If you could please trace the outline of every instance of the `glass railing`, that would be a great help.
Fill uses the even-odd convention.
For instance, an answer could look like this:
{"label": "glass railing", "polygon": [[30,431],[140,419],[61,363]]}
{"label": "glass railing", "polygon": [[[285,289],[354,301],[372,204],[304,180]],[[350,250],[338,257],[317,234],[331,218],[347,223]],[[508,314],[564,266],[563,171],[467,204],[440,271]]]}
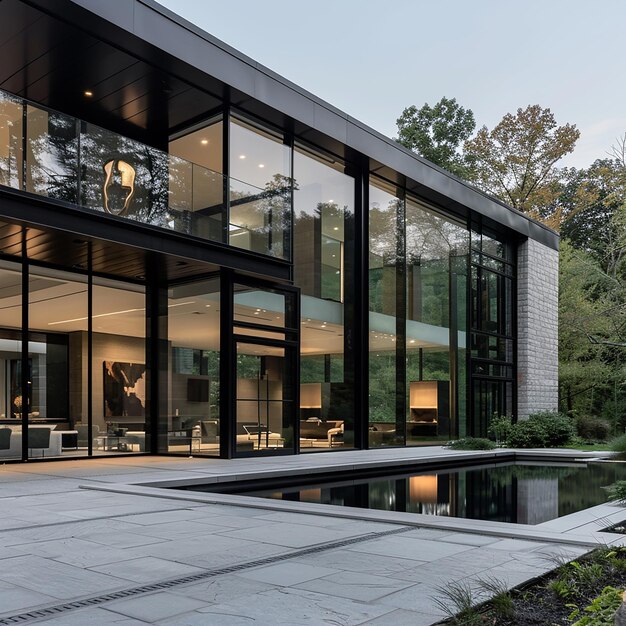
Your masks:
{"label": "glass railing", "polygon": [[[0,91],[0,184],[146,224],[279,257],[286,257],[285,235],[289,232],[291,179],[273,189],[260,189],[234,179],[227,181],[221,173],[94,125],[60,113],[42,108],[10,94]],[[226,216],[225,190],[230,190],[231,206],[230,218]]]}

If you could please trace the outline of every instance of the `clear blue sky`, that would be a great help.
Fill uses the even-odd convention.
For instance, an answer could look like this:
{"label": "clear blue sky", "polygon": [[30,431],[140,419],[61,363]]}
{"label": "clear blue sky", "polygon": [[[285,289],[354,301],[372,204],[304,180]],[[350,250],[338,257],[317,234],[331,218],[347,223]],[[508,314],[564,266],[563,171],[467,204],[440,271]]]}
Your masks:
{"label": "clear blue sky", "polygon": [[584,168],[597,158],[604,158],[617,137],[626,132],[626,82],[624,78],[624,30],[626,26],[626,3],[621,0],[601,0],[595,3],[579,0],[473,0],[379,0],[240,0],[228,2],[213,0],[159,0],[163,5],[256,60],[388,136],[396,135],[395,121],[405,106],[437,102],[442,96],[455,97],[464,107],[473,109],[478,124],[492,128],[504,114],[533,103],[552,109],[558,123],[575,123],[582,133],[575,152],[560,164]]}

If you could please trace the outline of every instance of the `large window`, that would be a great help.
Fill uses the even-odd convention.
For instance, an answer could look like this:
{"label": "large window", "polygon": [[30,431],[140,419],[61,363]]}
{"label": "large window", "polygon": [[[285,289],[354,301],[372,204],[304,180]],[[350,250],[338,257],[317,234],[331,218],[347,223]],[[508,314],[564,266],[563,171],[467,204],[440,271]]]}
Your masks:
{"label": "large window", "polygon": [[403,350],[401,345],[404,334],[404,289],[403,285],[404,265],[403,236],[404,204],[394,187],[373,179],[369,189],[369,443],[371,447],[383,445],[398,445],[404,443],[405,415],[404,385],[405,369],[402,359]]}
{"label": "large window", "polygon": [[171,287],[168,291],[168,375],[169,387],[167,417],[167,452],[188,455],[192,454],[219,455],[220,447],[220,396],[219,389],[220,339],[220,281],[216,278]]}
{"label": "large window", "polygon": [[15,388],[17,382],[19,395],[12,399],[13,404],[27,405],[29,428],[29,456],[34,457],[85,455],[88,447],[86,441],[88,417],[83,395],[87,388],[86,366],[88,317],[88,285],[86,277],[62,271],[31,267],[29,274],[29,333],[27,370],[28,380],[26,394],[19,386],[19,372],[11,372],[11,387]]}
{"label": "large window", "polygon": [[478,227],[472,231],[471,276],[471,362],[470,366],[472,382],[472,422],[470,428],[471,434],[477,436],[486,434],[489,423],[494,414],[514,416],[515,407],[514,366],[514,287],[513,282],[514,270],[511,245],[494,233],[486,232]]}
{"label": "large window", "polygon": [[0,432],[0,460],[20,459],[22,455],[22,413],[21,392],[22,338],[21,334],[22,314],[22,273],[20,264],[3,261],[0,264],[0,284],[3,288],[0,292]]}
{"label": "large window", "polygon": [[23,108],[20,100],[4,92],[0,92],[0,184],[18,189],[22,189],[23,179]]}
{"label": "large window", "polygon": [[92,414],[93,454],[144,452],[151,450],[146,434],[147,366],[145,344],[146,310],[144,287],[94,277],[93,294],[92,373]]}
{"label": "large window", "polygon": [[418,201],[408,197],[406,204],[406,267],[407,289],[406,311],[407,413],[407,443],[414,444],[450,438],[464,433],[466,422],[466,398],[465,365],[467,343],[466,322],[466,292],[469,234],[467,229],[440,216]]}
{"label": "large window", "polygon": [[283,258],[290,258],[289,240],[290,234],[292,183],[291,176],[291,149],[285,144],[282,136],[233,117],[230,128],[230,193],[229,244],[244,249]]}
{"label": "large window", "polygon": [[302,451],[353,446],[354,437],[354,368],[351,342],[348,338],[352,322],[354,295],[354,229],[354,178],[345,174],[345,166],[336,160],[304,147],[298,147],[294,154],[294,264],[295,282],[301,289],[301,342],[300,445]]}
{"label": "large window", "polygon": [[169,142],[169,208],[170,226],[177,230],[215,241],[223,241],[225,236],[224,203],[224,180],[222,174],[223,140],[223,124],[220,116],[176,136]]}

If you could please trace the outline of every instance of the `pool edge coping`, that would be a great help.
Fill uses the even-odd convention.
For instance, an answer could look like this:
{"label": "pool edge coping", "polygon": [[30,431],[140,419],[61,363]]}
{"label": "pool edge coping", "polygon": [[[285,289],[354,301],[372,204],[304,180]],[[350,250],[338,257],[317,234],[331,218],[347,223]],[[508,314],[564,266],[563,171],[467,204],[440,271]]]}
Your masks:
{"label": "pool edge coping", "polygon": [[[602,504],[536,525],[519,524],[350,507],[315,503],[279,501],[250,496],[188,491],[172,491],[173,487],[275,478],[285,474],[285,468],[218,475],[213,474],[184,479],[171,479],[115,485],[83,484],[78,487],[84,489],[191,502],[199,504],[215,504],[354,520],[435,529],[445,531],[492,536],[496,537],[592,547],[600,545],[626,545],[626,536],[596,531],[599,522],[605,527],[626,520],[626,510],[614,504]],[[583,452],[574,450],[522,450],[501,449],[485,452],[462,452],[452,455],[435,454],[417,459],[400,458],[288,469],[291,476],[353,471],[398,466],[403,468],[425,466],[430,467],[478,461],[485,465],[492,461],[523,461],[584,462],[596,458],[605,458],[612,453]]]}

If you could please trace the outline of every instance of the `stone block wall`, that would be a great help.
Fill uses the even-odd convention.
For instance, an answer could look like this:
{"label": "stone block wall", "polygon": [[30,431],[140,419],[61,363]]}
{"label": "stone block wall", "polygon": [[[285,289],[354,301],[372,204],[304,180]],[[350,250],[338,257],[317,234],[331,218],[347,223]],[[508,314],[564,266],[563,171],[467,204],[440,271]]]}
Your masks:
{"label": "stone block wall", "polygon": [[518,419],[523,419],[533,412],[541,410],[556,410],[558,405],[558,252],[532,239],[529,239],[518,247],[518,286],[517,290],[518,304]]}

